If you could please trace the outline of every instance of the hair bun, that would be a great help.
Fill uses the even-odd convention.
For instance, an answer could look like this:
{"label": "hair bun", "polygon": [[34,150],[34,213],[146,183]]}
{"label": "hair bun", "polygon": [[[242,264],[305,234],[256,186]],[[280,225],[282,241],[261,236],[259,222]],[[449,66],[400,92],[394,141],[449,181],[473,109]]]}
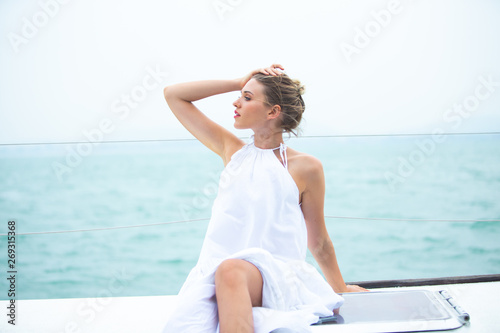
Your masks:
{"label": "hair bun", "polygon": [[300,80],[293,80],[293,83],[296,85],[297,91],[300,95],[303,95],[305,92],[305,86],[301,84]]}
{"label": "hair bun", "polygon": [[281,129],[285,132],[297,135],[297,132],[293,130],[298,127],[305,109],[305,104],[302,95],[306,90],[299,80],[293,80],[286,74],[275,76],[269,75],[265,75],[261,73],[257,73],[252,77],[264,86],[264,94],[266,98],[266,104],[273,106],[278,104],[281,108]]}

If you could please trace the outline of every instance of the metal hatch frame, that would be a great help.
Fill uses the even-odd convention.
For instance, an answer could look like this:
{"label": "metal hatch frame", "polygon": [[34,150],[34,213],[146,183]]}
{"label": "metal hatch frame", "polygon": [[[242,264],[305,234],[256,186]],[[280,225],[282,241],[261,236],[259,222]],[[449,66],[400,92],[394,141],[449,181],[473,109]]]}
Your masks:
{"label": "metal hatch frame", "polygon": [[445,290],[434,291],[424,290],[407,290],[397,291],[377,291],[343,294],[345,301],[338,315],[327,318],[322,318],[323,323],[315,326],[320,326],[322,332],[404,332],[449,330],[458,328],[467,323],[470,317],[454,300]]}

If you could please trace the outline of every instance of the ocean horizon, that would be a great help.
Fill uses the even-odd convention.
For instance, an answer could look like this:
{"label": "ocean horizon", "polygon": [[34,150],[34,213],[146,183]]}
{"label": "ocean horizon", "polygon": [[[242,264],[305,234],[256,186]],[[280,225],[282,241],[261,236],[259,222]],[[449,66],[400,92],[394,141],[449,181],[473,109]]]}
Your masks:
{"label": "ocean horizon", "polygon": [[[108,296],[147,296],[176,294],[198,258],[223,164],[219,157],[194,140],[162,141],[79,144],[0,145],[0,190],[1,234],[7,234],[7,221],[16,220],[16,259],[18,299],[41,299]],[[325,214],[327,227],[334,244],[342,273],[346,281],[362,281],[490,274],[500,274],[500,134],[479,135],[451,135],[440,138],[429,136],[329,137],[290,138],[287,143],[290,147],[316,156],[322,161],[326,180]],[[4,252],[3,268],[7,272],[7,238],[1,235],[0,246]],[[0,287],[7,291],[7,281],[3,278]],[[309,253],[307,261],[318,267]]]}

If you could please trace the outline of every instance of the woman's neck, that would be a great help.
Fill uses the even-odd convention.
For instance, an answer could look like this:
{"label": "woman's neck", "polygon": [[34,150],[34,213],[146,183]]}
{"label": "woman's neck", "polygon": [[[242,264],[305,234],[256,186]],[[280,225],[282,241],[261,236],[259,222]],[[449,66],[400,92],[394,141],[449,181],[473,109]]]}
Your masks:
{"label": "woman's neck", "polygon": [[280,143],[283,143],[283,138],[281,129],[278,131],[273,131],[269,130],[256,132],[254,130],[254,145],[259,148],[264,149],[270,149],[275,148],[280,146]]}

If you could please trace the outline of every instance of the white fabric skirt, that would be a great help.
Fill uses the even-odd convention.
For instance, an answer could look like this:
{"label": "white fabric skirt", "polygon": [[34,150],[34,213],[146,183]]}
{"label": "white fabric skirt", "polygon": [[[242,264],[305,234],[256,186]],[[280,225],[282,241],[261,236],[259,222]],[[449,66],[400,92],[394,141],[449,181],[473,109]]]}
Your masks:
{"label": "white fabric skirt", "polygon": [[332,315],[333,309],[339,308],[343,303],[343,298],[335,293],[330,286],[315,268],[304,261],[283,261],[275,258],[268,251],[257,248],[250,248],[239,252],[226,258],[211,262],[199,263],[191,271],[178,296],[178,303],[177,308],[170,316],[163,332],[176,332],[213,333],[218,332],[218,317],[214,283],[215,272],[219,264],[226,259],[240,259],[248,261],[257,267],[263,276],[263,284],[262,307],[253,307],[253,314],[254,328],[256,333],[268,333],[278,329],[287,329],[291,332],[311,332],[310,325],[318,321],[318,317]]}

